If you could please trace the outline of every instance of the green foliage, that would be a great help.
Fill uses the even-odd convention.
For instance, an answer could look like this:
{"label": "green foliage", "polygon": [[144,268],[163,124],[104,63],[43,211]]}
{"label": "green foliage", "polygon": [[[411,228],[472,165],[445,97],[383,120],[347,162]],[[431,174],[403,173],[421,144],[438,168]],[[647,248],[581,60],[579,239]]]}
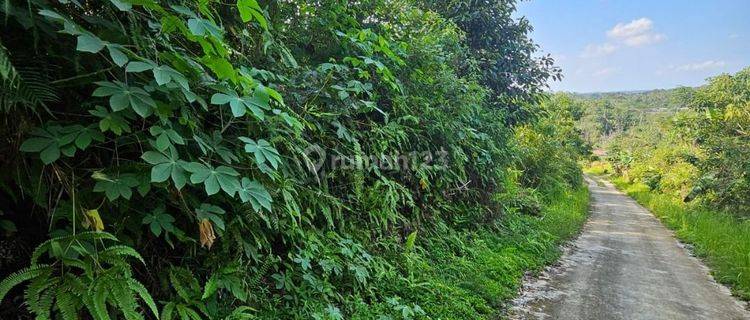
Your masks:
{"label": "green foliage", "polygon": [[711,207],[733,212],[738,215],[746,215],[750,210],[747,194],[750,189],[749,172],[744,160],[749,156],[750,144],[745,128],[750,124],[750,103],[748,99],[750,92],[750,68],[733,75],[721,75],[711,79],[707,85],[696,90],[680,89],[679,99],[693,99],[688,102],[692,109],[680,111],[668,119],[657,118],[630,130],[610,144],[608,154],[616,172],[631,181],[642,182],[654,190],[691,201],[696,199]]}
{"label": "green foliage", "polygon": [[[31,266],[9,276],[0,283],[0,300],[4,297],[11,288],[27,281],[31,283],[25,288],[25,299],[29,312],[42,319],[51,319],[52,312],[58,312],[63,319],[77,319],[84,310],[97,319],[110,319],[110,309],[118,311],[126,319],[144,319],[137,299],[142,300],[152,314],[158,319],[159,313],[156,303],[143,285],[132,277],[132,271],[127,260],[131,258],[143,262],[143,258],[133,248],[122,245],[104,245],[105,241],[111,242],[117,240],[113,235],[102,232],[85,232],[50,239],[37,247],[32,256]],[[49,264],[39,264],[37,260],[47,254],[53,262]]]}
{"label": "green foliage", "polygon": [[634,127],[648,123],[650,119],[668,117],[681,110],[687,109],[692,104],[690,100],[694,89],[689,87],[681,87],[664,91],[660,89],[648,91],[595,93],[583,94],[575,94],[575,107],[574,118],[577,122],[576,126],[582,131],[585,140],[590,144],[599,148],[605,147],[610,140],[628,131]]}
{"label": "green foliage", "polygon": [[24,63],[20,64],[12,59],[12,55],[4,45],[0,41],[0,112],[9,114],[21,107],[32,112],[37,113],[40,107],[49,112],[47,104],[57,102],[59,98],[54,88],[49,85],[50,81],[43,69],[33,65]]}
{"label": "green foliage", "polygon": [[694,110],[701,116],[697,116],[686,124],[690,136],[696,137],[696,141],[701,151],[694,162],[702,175],[694,186],[694,192],[702,196],[708,203],[730,211],[734,211],[744,215],[750,214],[750,197],[747,196],[750,191],[750,168],[747,164],[747,160],[750,155],[750,132],[746,131],[750,124],[750,67],[732,75],[724,74],[711,79],[708,84],[695,92],[693,96]]}
{"label": "green foliage", "polygon": [[[134,320],[159,311],[164,319],[270,318],[303,319],[379,318],[408,319],[451,316],[452,308],[441,308],[435,294],[443,284],[421,276],[419,263],[430,258],[423,248],[448,233],[465,240],[475,229],[487,236],[506,230],[502,224],[511,214],[537,231],[536,217],[517,216],[518,212],[545,216],[548,197],[581,184],[575,161],[584,148],[572,125],[570,103],[561,97],[549,98],[542,93],[548,79],[560,76],[550,57],[534,58],[537,48],[528,37],[531,27],[525,19],[513,19],[514,1],[465,5],[461,2],[401,0],[347,2],[335,1],[150,1],[60,2],[12,0],[2,8],[6,23],[0,53],[0,76],[13,88],[33,83],[14,58],[28,57],[44,68],[45,83],[56,99],[49,113],[3,112],[8,127],[1,130],[7,150],[0,185],[16,211],[36,210],[17,220],[43,227],[29,231],[37,237],[57,239],[42,244],[32,259],[32,271],[42,254],[52,253],[52,269],[44,274],[15,277],[9,285],[29,277],[31,282],[25,299],[35,315],[106,318],[111,314]],[[39,85],[37,100],[3,89],[29,111],[47,106],[50,96]],[[509,297],[508,286],[525,268],[539,266],[516,261],[504,283],[487,292]],[[485,251],[480,256],[496,264],[486,274],[504,271],[492,255],[512,253]],[[430,282],[430,292],[421,297],[422,283]],[[82,227],[111,233],[81,233]],[[323,150],[322,160],[309,150]],[[484,309],[474,315],[493,314]]]}

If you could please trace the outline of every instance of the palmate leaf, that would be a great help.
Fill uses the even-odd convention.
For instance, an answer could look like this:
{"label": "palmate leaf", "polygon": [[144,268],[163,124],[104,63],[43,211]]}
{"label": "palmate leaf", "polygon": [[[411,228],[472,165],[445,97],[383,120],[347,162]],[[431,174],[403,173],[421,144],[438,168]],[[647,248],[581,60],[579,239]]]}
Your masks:
{"label": "palmate leaf", "polygon": [[196,162],[192,162],[185,165],[185,169],[193,174],[190,177],[191,183],[196,184],[203,183],[207,194],[210,195],[216,194],[220,189],[232,197],[240,189],[240,185],[238,177],[239,173],[232,168],[224,166],[220,166],[216,168]]}
{"label": "palmate leaf", "polygon": [[163,151],[167,149],[172,146],[172,143],[180,145],[185,145],[184,139],[174,129],[168,128],[163,128],[159,126],[152,126],[149,130],[152,136],[157,137],[156,142],[156,146],[159,151]]}
{"label": "palmate leaf", "polygon": [[223,138],[220,131],[216,130],[210,136],[200,132],[197,132],[192,138],[197,142],[199,147],[204,155],[209,155],[210,151],[220,156],[223,161],[230,164],[239,161],[239,158],[230,150],[225,146],[222,143]]}
{"label": "palmate leaf", "polygon": [[187,80],[184,75],[172,68],[168,66],[158,66],[152,70],[156,81],[160,85],[164,85],[168,83],[173,81],[179,85],[184,89],[189,90],[189,85]]}
{"label": "palmate leaf", "polygon": [[105,108],[101,106],[96,106],[94,110],[89,110],[89,113],[102,119],[99,122],[99,128],[101,132],[112,131],[116,135],[120,135],[124,132],[128,133],[132,131],[131,130],[128,121],[120,113],[114,112],[110,112]]}
{"label": "palmate leaf", "polygon": [[96,130],[96,125],[91,125],[87,127],[77,126],[81,128],[78,132],[78,135],[74,141],[74,143],[79,150],[84,150],[90,145],[92,141],[96,141],[100,142],[104,141],[104,136],[100,130]]}
{"label": "palmate leaf", "polygon": [[156,208],[153,213],[146,215],[142,220],[142,224],[148,224],[151,231],[157,237],[161,235],[163,230],[166,234],[177,230],[173,224],[175,222],[175,218],[169,214],[165,212],[165,208],[163,205]]}
{"label": "palmate leaf", "polygon": [[197,312],[190,308],[183,305],[177,305],[177,310],[179,315],[180,313],[181,320],[202,320],[202,318]]}
{"label": "palmate leaf", "polygon": [[111,3],[121,11],[126,12],[130,11],[132,8],[132,4],[126,0],[125,1],[121,0],[110,0]]}
{"label": "palmate leaf", "polygon": [[132,195],[132,188],[137,187],[140,183],[134,174],[122,174],[113,178],[108,177],[100,173],[99,174],[95,174],[91,176],[98,180],[93,189],[94,192],[104,192],[107,198],[111,201],[113,201],[121,197],[129,200]]}
{"label": "palmate leaf", "polygon": [[229,80],[235,83],[238,81],[238,72],[230,62],[226,59],[219,57],[206,56],[201,59],[202,63],[211,69],[215,73],[218,78],[225,80]]}
{"label": "palmate leaf", "polygon": [[161,319],[164,320],[172,320],[174,311],[176,306],[175,302],[169,302],[162,308]]}
{"label": "palmate leaf", "polygon": [[245,96],[241,97],[234,91],[229,91],[226,93],[216,93],[211,98],[211,103],[217,105],[229,104],[234,117],[241,117],[245,115],[249,109],[253,116],[259,120],[264,120],[265,116],[264,109],[269,110],[269,97],[257,89],[252,97]]}
{"label": "palmate leaf", "polygon": [[136,73],[154,69],[157,65],[156,63],[150,60],[146,60],[142,61],[133,61],[129,63],[128,64],[125,69],[126,72],[131,73]]}
{"label": "palmate leaf", "polygon": [[129,107],[142,117],[147,117],[153,113],[153,109],[156,107],[156,103],[145,90],[139,87],[132,87],[118,81],[113,82],[96,82],[99,87],[93,92],[92,96],[97,97],[110,97],[109,102],[110,106],[113,111],[120,111]]}
{"label": "palmate leaf", "polygon": [[123,47],[121,45],[113,44],[107,44],[107,48],[109,52],[110,56],[110,57],[117,66],[121,67],[128,63],[129,59],[126,54],[122,52]]}
{"label": "palmate leaf", "polygon": [[224,230],[225,228],[225,224],[223,218],[220,217],[225,214],[225,210],[218,206],[206,203],[202,203],[200,207],[195,210],[196,212],[197,218],[200,222],[200,220],[207,219],[214,223],[219,229]]}
{"label": "palmate leaf", "polygon": [[246,177],[243,177],[241,181],[241,188],[239,192],[240,199],[244,202],[249,202],[255,211],[258,212],[263,208],[269,211],[271,210],[272,199],[266,188],[261,184]]}
{"label": "palmate leaf", "polygon": [[151,70],[155,80],[160,85],[165,85],[173,81],[179,85],[182,89],[189,90],[190,88],[187,79],[182,73],[166,65],[159,65],[155,62],[147,59],[143,61],[134,61],[129,63],[126,67],[126,72],[141,72]]}
{"label": "palmate leaf", "polygon": [[97,37],[92,34],[85,33],[78,36],[76,50],[81,51],[92,53],[96,53],[102,50],[106,43]]}
{"label": "palmate leaf", "polygon": [[189,18],[187,24],[188,28],[193,35],[202,37],[211,36],[215,37],[217,39],[222,39],[223,35],[223,29],[222,29],[212,22],[208,20],[196,17],[194,18]]}
{"label": "palmate leaf", "polygon": [[267,141],[263,139],[256,141],[247,137],[239,137],[239,141],[240,140],[245,143],[245,150],[246,152],[254,154],[255,159],[257,164],[260,166],[264,165],[265,162],[267,162],[275,169],[277,169],[280,162],[280,156],[277,150]]}
{"label": "palmate leaf", "polygon": [[187,174],[184,169],[186,162],[179,159],[179,155],[174,147],[170,147],[161,152],[148,151],[141,156],[142,159],[150,164],[154,165],[151,171],[151,182],[163,182],[171,177],[172,180],[175,186],[179,191],[187,182]]}
{"label": "palmate leaf", "polygon": [[32,131],[32,137],[24,141],[20,147],[20,151],[27,152],[39,153],[41,159],[45,164],[49,164],[60,158],[61,154],[70,157],[74,156],[78,148],[82,150],[88,147],[92,140],[103,141],[104,138],[99,131],[93,130],[91,126],[85,127],[78,125],[64,127],[58,126],[50,126],[46,128],[39,128]]}

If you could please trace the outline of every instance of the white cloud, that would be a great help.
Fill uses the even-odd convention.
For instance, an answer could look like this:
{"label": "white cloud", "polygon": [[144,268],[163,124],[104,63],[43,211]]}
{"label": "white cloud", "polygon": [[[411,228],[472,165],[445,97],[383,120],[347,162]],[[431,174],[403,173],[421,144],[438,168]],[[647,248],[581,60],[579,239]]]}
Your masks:
{"label": "white cloud", "polygon": [[649,19],[644,17],[630,22],[626,24],[624,23],[619,23],[606,33],[608,36],[616,38],[625,38],[639,35],[650,31],[653,27],[653,22]]}
{"label": "white cloud", "polygon": [[617,50],[617,46],[609,43],[602,44],[590,44],[586,46],[581,54],[581,57],[588,58],[603,56],[605,56],[613,53]]}
{"label": "white cloud", "polygon": [[607,31],[607,36],[622,42],[628,46],[637,47],[660,42],[666,39],[665,35],[653,32],[653,22],[649,19],[644,17],[627,23],[618,23],[611,29]]}
{"label": "white cloud", "polygon": [[680,71],[699,71],[724,67],[727,64],[723,61],[708,60],[700,62],[686,64],[674,67],[675,70]]}
{"label": "white cloud", "polygon": [[625,44],[629,46],[636,47],[656,43],[663,41],[666,37],[662,34],[644,34],[630,37],[629,37],[624,40]]}
{"label": "white cloud", "polygon": [[736,33],[732,33],[734,34],[730,34],[729,37],[731,39],[735,39],[740,38],[740,35]]}
{"label": "white cloud", "polygon": [[599,77],[603,77],[608,76],[616,72],[618,70],[615,68],[610,67],[607,67],[596,70],[592,75],[592,76]]}

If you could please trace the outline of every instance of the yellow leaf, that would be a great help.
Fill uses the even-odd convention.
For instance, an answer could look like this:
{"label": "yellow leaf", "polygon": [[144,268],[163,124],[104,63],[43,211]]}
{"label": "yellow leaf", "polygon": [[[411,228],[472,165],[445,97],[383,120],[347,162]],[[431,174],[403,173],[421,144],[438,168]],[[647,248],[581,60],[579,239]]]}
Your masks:
{"label": "yellow leaf", "polygon": [[96,231],[103,231],[104,227],[103,222],[99,214],[98,209],[93,209],[85,212],[84,220],[82,224],[85,228],[90,228]]}

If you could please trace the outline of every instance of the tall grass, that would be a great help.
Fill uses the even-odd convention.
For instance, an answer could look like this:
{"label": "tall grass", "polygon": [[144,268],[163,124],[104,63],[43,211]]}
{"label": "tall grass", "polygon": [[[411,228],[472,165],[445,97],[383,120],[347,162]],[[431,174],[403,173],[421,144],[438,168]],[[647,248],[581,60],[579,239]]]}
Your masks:
{"label": "tall grass", "polygon": [[654,213],[668,227],[675,230],[677,235],[681,240],[694,246],[694,252],[705,260],[717,281],[730,286],[735,294],[745,300],[750,300],[750,221],[739,219],[731,214],[693,205],[688,205],[673,196],[652,192],[646,185],[639,183],[628,183],[624,178],[616,178],[612,180],[616,186]]}
{"label": "tall grass", "polygon": [[[587,217],[589,197],[586,187],[573,191],[559,191],[547,196],[541,216],[513,214],[504,217],[497,227],[484,228],[470,232],[446,229],[444,235],[427,240],[429,251],[411,257],[419,285],[418,289],[411,290],[413,299],[429,314],[436,318],[478,319],[497,318],[509,299],[516,297],[523,275],[528,271],[538,271],[557,260],[560,255],[559,245],[578,233]],[[403,292],[409,290],[398,289]]]}

